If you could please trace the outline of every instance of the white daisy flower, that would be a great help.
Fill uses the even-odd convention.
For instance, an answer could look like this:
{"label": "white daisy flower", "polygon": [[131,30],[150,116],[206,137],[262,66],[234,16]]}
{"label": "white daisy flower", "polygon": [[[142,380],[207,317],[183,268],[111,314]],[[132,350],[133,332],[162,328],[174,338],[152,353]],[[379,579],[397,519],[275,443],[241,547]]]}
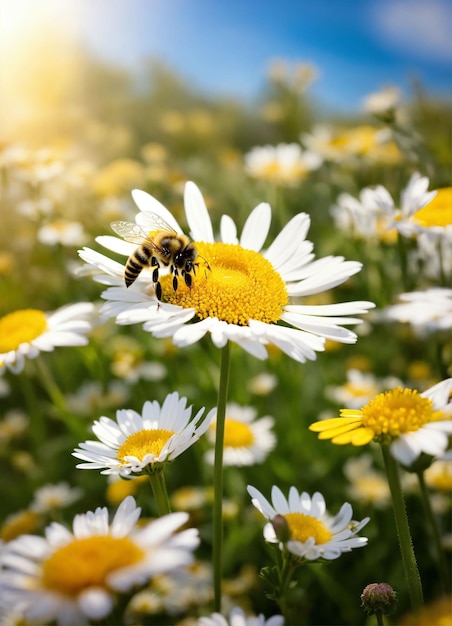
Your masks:
{"label": "white daisy flower", "polygon": [[198,626],[284,626],[284,617],[281,615],[274,615],[267,619],[262,613],[257,616],[246,616],[242,608],[238,607],[235,607],[230,610],[229,619],[225,618],[221,613],[214,612],[209,616],[199,618],[197,622]]}
{"label": "white daisy flower", "polygon": [[131,409],[117,410],[117,422],[105,416],[94,422],[92,429],[100,441],[86,441],[73,451],[73,456],[87,462],[76,465],[80,469],[103,469],[102,474],[118,474],[122,476],[128,476],[133,473],[152,472],[161,470],[163,464],[173,460],[198,440],[207,429],[216,412],[216,408],[210,411],[200,425],[199,423],[205,409],[201,408],[192,420],[192,407],[186,407],[187,399],[174,392],[166,397],[161,407],[157,401],[144,403],[142,415]]}
{"label": "white daisy flower", "polygon": [[63,246],[77,246],[81,245],[85,242],[86,238],[82,225],[78,222],[71,221],[62,219],[58,219],[43,225],[38,231],[37,235],[40,242],[46,245],[53,246],[59,244]]}
{"label": "white daisy flower", "polygon": [[452,326],[452,289],[442,288],[431,288],[424,291],[418,291],[400,294],[399,298],[404,302],[386,308],[384,312],[384,316],[389,319],[401,322],[410,323],[417,331],[426,331],[449,330]]}
{"label": "white daisy flower", "polygon": [[[264,360],[267,356],[266,345],[273,344],[297,361],[315,360],[317,351],[323,351],[326,338],[343,343],[355,343],[357,335],[341,325],[361,323],[360,319],[351,316],[366,312],[375,305],[370,302],[350,302],[328,305],[302,305],[300,298],[333,288],[361,270],[361,263],[330,256],[314,261],[313,244],[305,239],[311,220],[305,212],[294,216],[267,249],[261,252],[270,228],[271,210],[267,203],[259,204],[248,218],[239,239],[236,225],[230,217],[224,215],[221,221],[221,242],[215,242],[211,221],[201,193],[194,183],[188,182],[185,189],[185,209],[193,240],[200,258],[199,267],[188,288],[181,279],[175,292],[171,274],[159,277],[163,300],[158,302],[153,288],[152,271],[144,269],[128,290],[124,283],[124,266],[102,254],[86,248],[79,253],[88,264],[85,272],[95,273],[96,280],[109,286],[101,296],[108,301],[100,311],[107,317],[115,317],[118,324],[145,323],[143,328],[159,338],[171,336],[175,344],[182,347],[195,343],[209,332],[216,347],[223,347],[228,341],[235,342],[251,354]],[[132,195],[142,211],[135,219],[138,225],[147,219],[142,214],[154,212],[180,235],[181,229],[169,211],[147,193],[135,190]],[[129,257],[137,247],[115,237],[97,237],[98,243],[115,252]]]}
{"label": "white daisy flower", "polygon": [[303,150],[299,144],[295,143],[287,144],[283,142],[275,146],[270,145],[253,147],[244,157],[245,163],[245,170],[252,177],[289,185],[293,185],[304,179],[308,174],[312,170],[318,169],[321,165],[323,160],[319,155]]}
{"label": "white daisy flower", "polygon": [[400,103],[401,96],[400,91],[397,87],[392,86],[388,86],[377,92],[371,93],[364,98],[363,103],[363,107],[366,112],[379,116],[385,117],[389,114],[393,113]]}
{"label": "white daisy flower", "polygon": [[[270,415],[255,420],[257,412],[253,407],[246,407],[231,403],[226,408],[224,439],[223,465],[228,466],[247,466],[263,462],[276,443],[276,438],[272,431],[274,420]],[[214,419],[207,432],[207,437],[213,447],[215,443],[216,423]],[[206,452],[205,458],[208,463],[214,465],[214,448]]]}
{"label": "white daisy flower", "polygon": [[449,447],[449,437],[452,433],[452,377],[440,382],[421,394],[416,390],[399,387],[379,394],[360,409],[342,409],[339,417],[316,422],[309,427],[312,431],[319,433],[319,439],[330,439],[333,444],[341,445],[350,444],[360,447],[374,441],[390,441],[390,453],[402,465],[410,467],[422,453],[435,457],[441,457]]}
{"label": "white daisy flower", "polygon": [[[344,503],[337,515],[333,517],[327,513],[324,497],[318,492],[314,493],[312,498],[305,492],[301,493],[294,487],[290,487],[288,500],[277,486],[272,486],[271,497],[271,504],[254,486],[248,486],[247,489],[253,504],[264,516],[268,521],[264,529],[264,538],[271,543],[278,543],[281,550],[286,547],[288,551],[297,557],[311,561],[319,559],[332,560],[340,557],[342,553],[350,551],[354,548],[362,547],[367,544],[367,538],[356,535],[369,521],[368,517],[359,522],[352,520],[352,506],[348,503]],[[287,525],[290,537],[284,545],[278,538],[271,522],[276,516],[283,516]]]}
{"label": "white daisy flower", "polygon": [[347,193],[343,193],[339,194],[335,205],[332,206],[330,212],[335,222],[336,227],[348,234],[360,239],[377,239],[390,242],[394,239],[393,234],[395,230],[388,230],[389,218],[383,217],[375,200],[374,193],[371,188],[365,188],[360,191],[359,200]]}
{"label": "white daisy flower", "polygon": [[59,346],[80,346],[85,345],[89,342],[85,336],[92,328],[89,318],[95,309],[92,303],[79,303],[65,306],[52,313],[46,313],[37,309],[27,309],[15,311],[0,317],[0,373],[6,368],[15,373],[19,373],[23,370],[26,358],[36,358],[41,351],[48,352]]}
{"label": "white daisy flower", "polygon": [[443,240],[450,246],[452,242],[452,187],[442,187],[433,192],[434,196],[429,202],[413,215],[413,221],[416,232],[424,234],[434,241]]}
{"label": "white daisy flower", "polygon": [[428,191],[429,179],[415,172],[411,177],[406,187],[401,193],[399,208],[395,203],[387,189],[380,184],[373,189],[368,190],[368,197],[369,201],[377,205],[379,209],[388,220],[387,229],[395,228],[403,235],[409,237],[415,235],[418,230],[416,227],[417,222],[414,218],[415,214],[432,200],[436,196],[436,191]]}
{"label": "white daisy flower", "polygon": [[368,125],[361,125],[349,128],[334,128],[323,125],[317,125],[308,133],[304,133],[300,138],[302,143],[308,150],[320,155],[326,160],[342,163],[347,163],[357,166],[370,163],[382,163],[386,165],[400,162],[401,154],[387,129],[381,129]]}
{"label": "white daisy flower", "polygon": [[69,506],[79,499],[82,495],[82,490],[77,488],[71,487],[67,482],[61,482],[57,484],[47,484],[37,489],[34,494],[33,500],[29,509],[37,513],[48,513]]}
{"label": "white daisy flower", "polygon": [[193,552],[199,544],[198,531],[193,529],[176,532],[188,519],[188,515],[182,512],[164,516],[144,526],[136,527],[142,509],[137,507],[134,498],[129,495],[119,506],[110,524],[106,507],[75,516],[72,531],[58,523],[53,523],[45,530],[45,537],[24,535],[6,545],[1,554],[0,595],[8,600],[10,607],[20,607],[24,621],[41,624],[55,621],[60,625],[75,625],[79,626],[103,619],[110,614],[114,604],[115,594],[131,590],[137,585],[145,585],[153,576],[193,562]]}

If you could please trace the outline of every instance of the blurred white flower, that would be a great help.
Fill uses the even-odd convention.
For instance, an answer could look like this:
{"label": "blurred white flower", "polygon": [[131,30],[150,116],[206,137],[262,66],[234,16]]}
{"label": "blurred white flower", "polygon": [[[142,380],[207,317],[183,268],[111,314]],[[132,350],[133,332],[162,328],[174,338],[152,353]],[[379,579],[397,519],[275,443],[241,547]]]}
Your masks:
{"label": "blurred white flower", "polygon": [[322,158],[318,155],[307,151],[303,151],[300,145],[295,143],[287,144],[281,143],[275,146],[270,145],[253,147],[244,157],[246,172],[252,177],[260,179],[288,185],[294,185],[305,178],[310,171],[317,169],[322,165]]}
{"label": "blurred white flower", "polygon": [[396,109],[400,102],[400,90],[396,87],[387,87],[377,92],[369,94],[364,100],[363,103],[364,110],[372,114],[379,116],[389,114]]}
{"label": "blurred white flower", "polygon": [[58,219],[43,225],[38,231],[38,240],[45,245],[54,246],[58,244],[65,246],[77,246],[81,245],[85,242],[86,236],[83,227],[80,223],[63,219]]}
{"label": "blurred white flower", "polygon": [[402,384],[400,380],[394,377],[388,377],[381,380],[371,373],[364,373],[356,369],[349,369],[346,373],[347,382],[343,385],[337,386],[330,385],[326,387],[326,393],[327,397],[336,403],[347,408],[359,408],[364,404],[368,402],[380,392],[397,386]]}
{"label": "blurred white flower", "polygon": [[284,626],[284,619],[282,615],[274,615],[267,619],[263,614],[247,616],[241,607],[233,607],[229,614],[229,619],[225,618],[221,613],[214,612],[209,616],[199,618],[197,624],[199,626]]}
{"label": "blurred white flower", "polygon": [[78,415],[85,416],[91,416],[100,409],[113,408],[123,405],[130,395],[130,387],[122,381],[113,380],[108,383],[106,388],[100,381],[93,380],[84,382],[76,392],[66,396],[66,402],[69,410]]}
{"label": "blurred white flower", "polygon": [[0,573],[0,590],[3,602],[7,609],[18,608],[26,622],[45,624],[55,621],[62,626],[72,624],[84,625],[102,620],[111,613],[115,602],[115,595],[133,589],[138,585],[143,585],[156,575],[191,563],[193,559],[192,553],[199,543],[198,532],[194,528],[177,532],[188,520],[187,513],[176,513],[164,516],[143,526],[136,526],[142,510],[136,506],[134,498],[129,496],[119,506],[110,524],[106,507],[75,516],[72,531],[56,522],[47,527],[44,537],[28,535],[23,535],[7,544],[2,553],[2,569]]}
{"label": "blurred white flower", "polygon": [[404,236],[411,237],[415,235],[418,230],[413,216],[433,199],[437,192],[435,191],[428,191],[429,179],[415,172],[411,177],[407,185],[401,192],[399,206],[395,203],[392,197],[385,187],[379,185],[372,189],[370,187],[368,193],[369,201],[376,205],[388,221],[387,229],[395,228]]}
{"label": "blurred white flower", "polygon": [[249,379],[248,384],[248,390],[252,393],[256,395],[263,396],[267,395],[273,391],[276,387],[278,383],[278,380],[276,376],[267,372],[264,372]]}
{"label": "blurred white flower", "polygon": [[442,288],[437,287],[429,289],[401,294],[399,297],[402,303],[390,306],[384,310],[383,315],[388,319],[411,324],[418,331],[423,331],[428,332],[442,330],[449,331],[452,327],[452,289]]}
{"label": "blurred white flower", "polygon": [[91,330],[92,325],[89,320],[94,310],[94,305],[90,303],[79,303],[65,306],[52,313],[46,313],[37,309],[25,309],[15,311],[0,317],[0,373],[6,368],[15,373],[20,373],[23,369],[26,358],[36,358],[41,351],[47,352],[53,351],[55,347],[66,346],[79,346],[86,345],[88,341],[85,335]]}
{"label": "blurred white flower", "polygon": [[[257,412],[253,407],[229,403],[226,408],[223,461],[224,466],[248,466],[258,463],[262,463],[276,444],[276,438],[272,430],[274,419],[269,415],[255,420]],[[205,458],[208,463],[213,465],[214,461],[215,428],[217,420],[213,420],[206,434],[212,448],[206,452]]]}
{"label": "blurred white flower", "polygon": [[67,482],[61,482],[57,484],[47,484],[35,490],[32,503],[30,505],[30,510],[39,513],[51,513],[58,509],[64,508],[69,506],[82,497],[82,490],[77,488],[71,487]]}

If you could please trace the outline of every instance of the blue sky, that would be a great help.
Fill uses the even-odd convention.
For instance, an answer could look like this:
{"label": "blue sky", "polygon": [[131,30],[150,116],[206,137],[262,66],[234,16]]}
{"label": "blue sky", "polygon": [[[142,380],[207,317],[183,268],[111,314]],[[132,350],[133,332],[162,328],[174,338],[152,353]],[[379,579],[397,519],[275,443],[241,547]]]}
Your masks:
{"label": "blue sky", "polygon": [[[406,93],[410,92],[413,79],[418,80],[429,92],[452,96],[452,2],[446,0],[80,0],[0,0],[0,6],[33,3],[41,8],[41,15],[58,27],[65,28],[79,41],[105,59],[138,70],[144,56],[158,56],[202,90],[216,94],[253,98],[263,84],[270,59],[278,58],[293,62],[310,62],[319,68],[319,77],[312,89],[314,95],[331,107],[339,110],[359,108],[365,95],[389,84],[398,86]],[[26,7],[22,13],[26,20]]]}

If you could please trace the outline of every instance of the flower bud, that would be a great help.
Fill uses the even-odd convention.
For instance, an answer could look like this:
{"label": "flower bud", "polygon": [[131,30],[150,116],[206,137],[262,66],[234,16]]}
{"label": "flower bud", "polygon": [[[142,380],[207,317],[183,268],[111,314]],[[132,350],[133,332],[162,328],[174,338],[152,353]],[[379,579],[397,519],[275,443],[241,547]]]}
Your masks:
{"label": "flower bud", "polygon": [[365,587],[361,595],[361,606],[367,614],[390,614],[395,610],[397,603],[396,593],[390,585],[386,583],[372,583]]}
{"label": "flower bud", "polygon": [[272,518],[271,523],[275,532],[277,538],[280,542],[285,543],[291,539],[291,534],[289,526],[284,516],[280,514],[278,514]]}

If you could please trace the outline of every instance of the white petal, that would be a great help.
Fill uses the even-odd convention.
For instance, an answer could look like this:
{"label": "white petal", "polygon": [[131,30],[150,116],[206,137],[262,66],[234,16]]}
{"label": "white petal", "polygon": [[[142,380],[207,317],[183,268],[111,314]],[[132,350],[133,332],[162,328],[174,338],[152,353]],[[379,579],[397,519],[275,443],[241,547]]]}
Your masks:
{"label": "white petal", "polygon": [[96,242],[100,245],[109,250],[127,257],[131,255],[137,247],[137,245],[125,241],[115,236],[106,235],[96,237]]}
{"label": "white petal", "polygon": [[309,229],[310,223],[310,219],[308,215],[304,213],[300,213],[293,217],[283,228],[266,251],[265,256],[274,266],[278,270],[288,259],[292,259],[296,252],[297,248],[304,239]]}
{"label": "white petal", "polygon": [[100,620],[107,616],[111,611],[113,607],[113,601],[111,596],[105,589],[101,588],[90,587],[78,595],[77,601],[81,611],[92,620]]}
{"label": "white petal", "polygon": [[244,248],[259,252],[264,244],[269,232],[271,217],[271,206],[267,203],[260,203],[251,213],[247,219],[243,229],[239,244]]}
{"label": "white petal", "polygon": [[398,462],[408,467],[418,458],[422,451],[418,443],[415,440],[411,441],[408,435],[404,435],[399,437],[391,443],[390,448],[391,453]]}
{"label": "white petal", "polygon": [[239,243],[237,236],[237,228],[235,223],[231,217],[227,215],[222,215],[220,223],[220,234],[222,243],[227,243],[235,245]]}
{"label": "white petal", "polygon": [[271,495],[272,503],[274,508],[278,514],[286,514],[290,512],[289,506],[286,498],[280,488],[276,486],[272,486]]}
{"label": "white petal", "polygon": [[452,378],[448,378],[435,385],[427,390],[421,394],[422,396],[430,399],[433,403],[435,409],[440,409],[444,407],[449,403],[450,397],[452,393]]}
{"label": "white petal", "polygon": [[155,198],[146,192],[135,188],[132,192],[133,199],[140,210],[157,214],[160,217],[172,228],[179,234],[183,232],[178,223],[169,210]]}
{"label": "white petal", "polygon": [[213,243],[214,239],[211,220],[203,197],[201,192],[194,182],[188,181],[185,186],[184,195],[184,203],[187,220],[190,230],[190,235],[193,240]]}

